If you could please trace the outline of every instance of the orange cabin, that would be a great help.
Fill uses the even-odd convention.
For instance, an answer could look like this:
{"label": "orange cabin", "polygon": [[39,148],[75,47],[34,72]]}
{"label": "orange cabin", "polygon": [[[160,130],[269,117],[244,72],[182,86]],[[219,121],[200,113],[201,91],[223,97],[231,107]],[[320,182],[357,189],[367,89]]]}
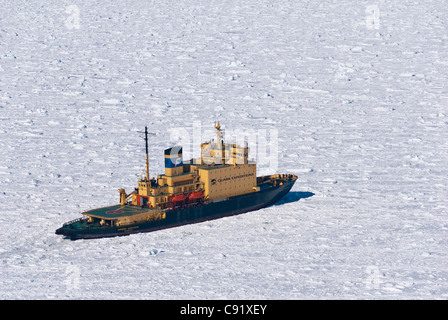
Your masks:
{"label": "orange cabin", "polygon": [[177,195],[173,196],[174,197],[170,200],[173,202],[180,202],[186,200],[187,196],[182,194]]}
{"label": "orange cabin", "polygon": [[199,199],[203,197],[203,192],[201,191],[197,192],[193,192],[189,195],[189,199],[191,200],[195,200]]}

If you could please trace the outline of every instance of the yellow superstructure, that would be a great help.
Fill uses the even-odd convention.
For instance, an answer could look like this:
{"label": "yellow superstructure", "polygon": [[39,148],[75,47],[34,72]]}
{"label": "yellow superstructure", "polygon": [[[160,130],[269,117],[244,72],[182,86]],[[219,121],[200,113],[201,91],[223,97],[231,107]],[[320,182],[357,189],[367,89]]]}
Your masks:
{"label": "yellow superstructure", "polygon": [[165,173],[157,176],[157,179],[150,179],[146,178],[138,181],[138,188],[128,196],[124,190],[120,188],[120,202],[123,206],[131,196],[131,204],[138,206],[145,206],[163,209],[169,207],[174,202],[182,203],[183,199],[204,200],[213,200],[257,191],[256,163],[248,161],[249,147],[235,144],[225,144],[224,139],[224,133],[219,123],[215,124],[217,140],[201,144],[201,157],[184,163],[182,155],[182,148],[178,146],[165,150]]}

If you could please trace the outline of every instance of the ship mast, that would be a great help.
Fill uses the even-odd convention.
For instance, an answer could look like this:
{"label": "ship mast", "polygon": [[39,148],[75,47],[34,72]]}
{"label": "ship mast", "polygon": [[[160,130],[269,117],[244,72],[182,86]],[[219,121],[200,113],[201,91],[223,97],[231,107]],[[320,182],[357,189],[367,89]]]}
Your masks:
{"label": "ship mast", "polygon": [[145,128],[145,137],[146,153],[146,179],[144,180],[148,181],[149,177],[149,168],[148,151],[148,133],[146,125]]}
{"label": "ship mast", "polygon": [[222,164],[225,163],[225,156],[223,151],[224,137],[224,133],[222,129],[221,128],[219,121],[216,123],[215,121],[214,126],[214,127],[216,131],[217,138],[216,147],[217,152],[218,150],[219,159],[215,159],[219,162],[216,163]]}
{"label": "ship mast", "polygon": [[145,126],[145,132],[144,130],[145,136],[144,140],[145,138],[146,154],[146,174],[145,181],[149,181],[149,165],[148,148],[148,134],[156,135],[153,133],[148,133],[147,126]]}
{"label": "ship mast", "polygon": [[214,127],[216,130],[217,140],[218,148],[220,148],[220,147],[223,142],[224,134],[222,129],[221,128],[219,121],[216,123],[215,121],[214,126]]}

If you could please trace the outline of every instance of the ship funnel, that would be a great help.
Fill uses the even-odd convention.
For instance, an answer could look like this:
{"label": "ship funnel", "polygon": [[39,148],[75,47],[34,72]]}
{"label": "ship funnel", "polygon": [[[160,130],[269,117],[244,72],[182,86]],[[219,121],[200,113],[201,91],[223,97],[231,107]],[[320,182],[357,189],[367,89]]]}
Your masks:
{"label": "ship funnel", "polygon": [[165,159],[165,173],[168,177],[169,176],[175,175],[183,172],[183,164],[182,147],[180,146],[175,146],[164,151]]}

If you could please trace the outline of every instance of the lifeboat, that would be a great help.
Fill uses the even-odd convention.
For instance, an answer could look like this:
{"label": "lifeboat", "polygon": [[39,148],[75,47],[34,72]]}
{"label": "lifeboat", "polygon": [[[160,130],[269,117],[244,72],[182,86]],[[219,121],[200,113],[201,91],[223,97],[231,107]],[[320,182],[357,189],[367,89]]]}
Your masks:
{"label": "lifeboat", "polygon": [[173,202],[181,202],[186,200],[187,196],[183,194],[180,194],[173,196],[174,197],[170,200]]}
{"label": "lifeboat", "polygon": [[199,192],[192,192],[189,196],[189,200],[194,200],[201,199],[203,196],[203,192],[201,191],[197,191]]}

